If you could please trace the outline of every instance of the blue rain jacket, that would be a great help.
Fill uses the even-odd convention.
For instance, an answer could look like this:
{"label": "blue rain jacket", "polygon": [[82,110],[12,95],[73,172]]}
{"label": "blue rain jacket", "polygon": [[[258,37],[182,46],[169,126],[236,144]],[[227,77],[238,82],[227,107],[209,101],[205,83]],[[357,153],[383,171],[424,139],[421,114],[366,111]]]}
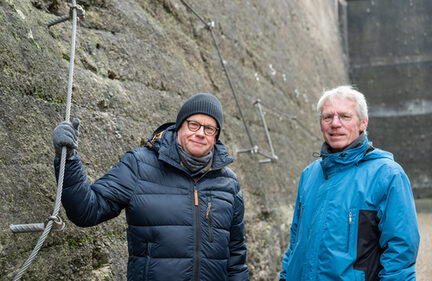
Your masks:
{"label": "blue rain jacket", "polygon": [[[125,208],[128,226],[127,233],[129,254],[128,269],[128,281],[142,280],[163,281],[174,280],[249,280],[248,269],[246,265],[246,252],[243,217],[244,211],[243,198],[237,177],[227,166],[233,161],[220,141],[214,146],[214,157],[210,171],[204,174],[199,172],[193,175],[185,168],[181,166],[175,143],[175,127],[168,124],[159,128],[150,138],[146,146],[129,151],[122,158],[108,173],[91,185],[88,180],[79,157],[67,161],[62,202],[69,219],[77,225],[84,227],[92,226],[117,216]],[[59,161],[56,161],[56,170],[58,174]]]}
{"label": "blue rain jacket", "polygon": [[305,280],[335,281],[339,280],[362,281],[366,280],[399,281],[410,281],[416,279],[415,266],[419,243],[419,233],[414,202],[409,180],[401,167],[393,159],[392,154],[376,148],[367,154],[370,144],[366,138],[361,146],[346,151],[326,155],[310,164],[301,175],[291,230],[290,246],[283,258],[282,264],[283,270],[280,275],[282,279],[298,281]]}

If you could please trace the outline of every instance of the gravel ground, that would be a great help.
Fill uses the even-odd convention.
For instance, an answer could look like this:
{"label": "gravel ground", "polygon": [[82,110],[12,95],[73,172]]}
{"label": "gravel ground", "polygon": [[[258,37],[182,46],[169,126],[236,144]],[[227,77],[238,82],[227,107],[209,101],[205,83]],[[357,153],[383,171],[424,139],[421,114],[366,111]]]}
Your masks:
{"label": "gravel ground", "polygon": [[416,201],[418,220],[421,238],[419,252],[417,260],[416,268],[417,274],[417,281],[432,281],[432,199],[424,199]]}

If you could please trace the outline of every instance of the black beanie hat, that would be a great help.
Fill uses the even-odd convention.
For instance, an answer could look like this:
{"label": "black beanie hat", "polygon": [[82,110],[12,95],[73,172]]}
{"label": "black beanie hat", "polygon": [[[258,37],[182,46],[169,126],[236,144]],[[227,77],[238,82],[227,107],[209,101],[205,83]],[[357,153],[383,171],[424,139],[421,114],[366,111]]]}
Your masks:
{"label": "black beanie hat", "polygon": [[179,130],[184,120],[188,117],[195,114],[204,114],[209,116],[215,119],[217,123],[219,129],[216,135],[216,139],[218,139],[220,132],[222,128],[223,120],[223,112],[222,105],[218,99],[213,95],[206,93],[199,93],[194,95],[187,100],[185,102],[180,109],[177,116],[176,123],[176,130]]}

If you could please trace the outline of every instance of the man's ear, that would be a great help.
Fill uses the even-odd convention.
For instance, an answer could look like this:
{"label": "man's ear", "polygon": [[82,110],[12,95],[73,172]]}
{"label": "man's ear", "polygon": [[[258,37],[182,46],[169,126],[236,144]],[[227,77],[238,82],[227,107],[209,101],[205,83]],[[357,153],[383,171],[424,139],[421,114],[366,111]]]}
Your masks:
{"label": "man's ear", "polygon": [[366,130],[368,123],[368,118],[366,118],[362,120],[360,126],[360,132],[364,132]]}

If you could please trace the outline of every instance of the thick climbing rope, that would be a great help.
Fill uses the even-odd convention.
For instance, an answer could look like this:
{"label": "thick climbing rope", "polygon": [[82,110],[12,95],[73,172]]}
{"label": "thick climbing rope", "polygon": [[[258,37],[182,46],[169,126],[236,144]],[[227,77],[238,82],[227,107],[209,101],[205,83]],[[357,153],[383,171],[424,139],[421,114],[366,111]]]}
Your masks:
{"label": "thick climbing rope", "polygon": [[210,21],[210,22],[207,21],[194,10],[186,1],[182,0],[181,1],[193,14],[197,16],[201,22],[203,22],[206,28],[210,31],[212,39],[216,49],[222,66],[227,79],[237,107],[244,126],[250,143],[251,147],[255,147],[252,137],[250,133],[246,122],[240,107],[236,92],[231,79],[230,75],[226,66],[226,63],[222,56],[222,54],[217,41],[215,35],[213,31],[214,23]]}
{"label": "thick climbing rope", "polygon": [[[13,280],[20,280],[22,276],[28,268],[38,253],[40,249],[45,241],[52,228],[54,223],[59,221],[58,215],[60,207],[62,192],[64,176],[66,157],[66,153],[67,149],[65,145],[62,149],[60,164],[60,169],[58,181],[57,191],[54,209],[52,215],[49,217],[44,230],[32,252],[24,263],[21,268],[15,276]],[[73,72],[74,67],[75,45],[76,34],[77,18],[77,8],[76,1],[72,0],[71,10],[73,26],[72,27],[72,34],[70,55],[69,66],[69,72],[67,94],[66,110],[65,121],[70,121],[71,100],[72,94]]]}

